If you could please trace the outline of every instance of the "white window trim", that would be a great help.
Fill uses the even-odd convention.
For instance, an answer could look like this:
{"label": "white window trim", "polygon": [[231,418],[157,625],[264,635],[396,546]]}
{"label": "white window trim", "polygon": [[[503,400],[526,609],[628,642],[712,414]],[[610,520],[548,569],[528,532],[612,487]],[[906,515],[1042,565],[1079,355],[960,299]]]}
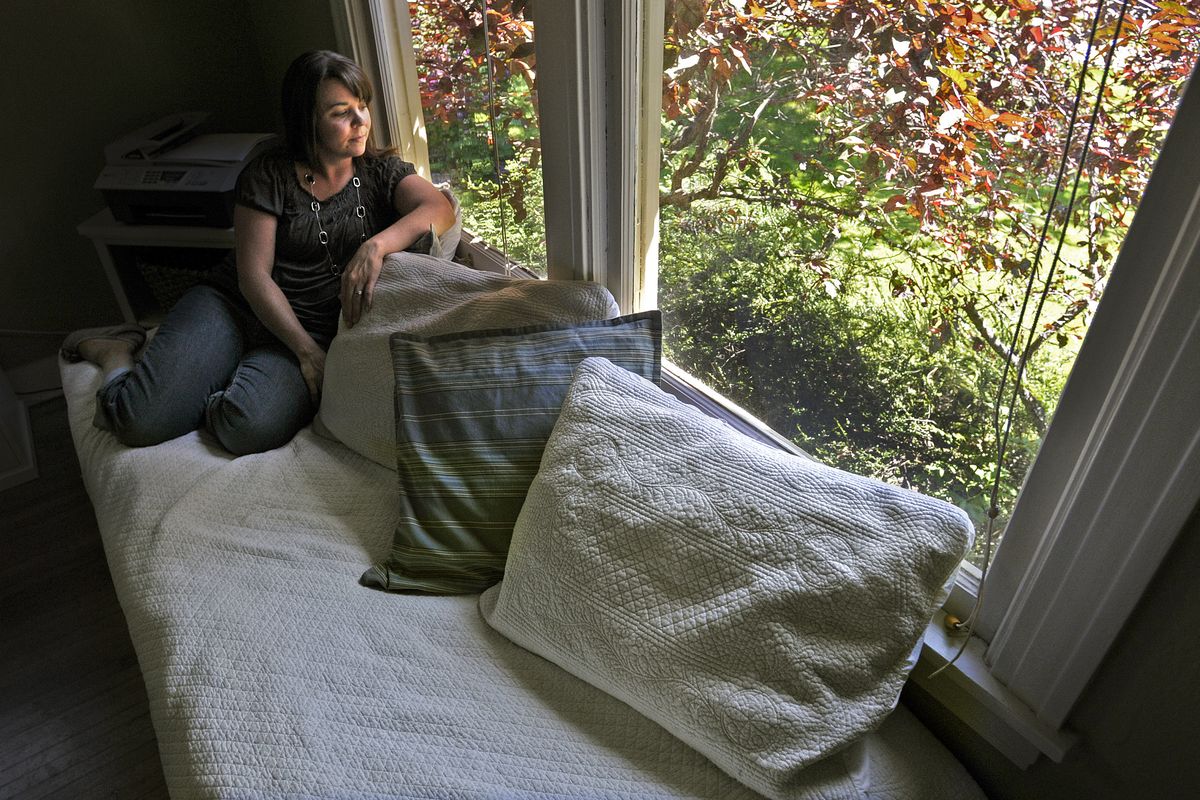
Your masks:
{"label": "white window trim", "polygon": [[376,95],[372,104],[373,128],[376,144],[382,147],[396,147],[402,159],[411,162],[421,176],[431,179],[427,140],[419,91],[419,82],[407,3],[403,0],[329,0],[339,49],[362,67],[374,86]]}
{"label": "white window trim", "polygon": [[1077,739],[1070,731],[1047,724],[1024,702],[993,674],[986,661],[986,644],[977,636],[971,636],[963,650],[961,639],[948,635],[945,625],[946,612],[939,610],[926,628],[922,650],[910,679],[1021,769],[1027,768],[1043,755],[1060,763]]}
{"label": "white window trim", "polygon": [[[928,679],[929,670],[948,661],[959,648],[934,619],[914,679],[1017,764],[1027,766],[1041,753],[1060,761],[1073,741],[1063,722],[1132,611],[1200,495],[1196,375],[1200,375],[1195,298],[1200,249],[1200,164],[1188,152],[1200,130],[1200,91],[1187,92],[1097,314],[1039,457],[1031,470],[989,578],[977,635],[942,679]],[[551,277],[597,280],[608,286],[624,310],[654,307],[655,261],[646,258],[657,241],[658,135],[655,125],[630,125],[630,104],[640,109],[637,121],[657,116],[664,0],[566,0],[540,6],[536,17],[548,240]],[[951,601],[963,604],[979,591],[968,569]],[[626,214],[631,171],[613,159],[636,161],[632,188],[638,213]],[[715,400],[710,411],[735,419],[740,410]],[[1136,502],[1124,503],[1115,486],[1127,487]],[[353,6],[357,0],[333,0],[334,5]],[[415,76],[403,82],[415,94]]]}
{"label": "white window trim", "polygon": [[[636,44],[641,53],[638,85],[635,89],[641,98],[635,113],[639,123],[636,153],[637,164],[636,189],[633,199],[636,209],[637,237],[633,262],[628,268],[634,274],[626,280],[635,286],[634,312],[658,308],[659,250],[659,205],[661,162],[661,126],[659,122],[662,111],[663,38],[665,34],[665,0],[642,0],[642,21],[638,26],[642,39]],[[655,120],[655,124],[641,124],[646,119]]]}
{"label": "white window trim", "polygon": [[662,67],[661,42],[646,35],[648,29],[660,35],[665,14],[665,0],[563,0],[538,6],[535,18],[539,82],[538,95],[549,277],[556,279],[592,280],[607,286],[624,313],[653,305],[657,241],[657,200],[651,210],[642,200],[650,190],[658,198],[658,126],[642,124],[648,108],[660,109],[659,84]]}
{"label": "white window trim", "polygon": [[541,142],[548,273],[550,278],[593,280],[607,285],[619,270],[609,277],[606,258],[609,223],[606,198],[614,186],[604,179],[607,162],[605,109],[607,77],[604,67],[605,40],[603,7],[585,0],[567,0],[538,8],[534,17],[538,78],[539,134]]}

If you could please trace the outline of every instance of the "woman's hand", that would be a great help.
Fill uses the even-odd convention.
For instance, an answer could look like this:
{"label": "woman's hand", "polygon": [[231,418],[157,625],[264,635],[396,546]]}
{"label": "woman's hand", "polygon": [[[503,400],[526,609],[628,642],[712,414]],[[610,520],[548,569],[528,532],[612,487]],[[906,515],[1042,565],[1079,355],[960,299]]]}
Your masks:
{"label": "woman's hand", "polygon": [[410,246],[432,228],[437,232],[444,232],[455,223],[455,211],[449,200],[431,182],[413,173],[398,182],[392,201],[400,219],[362,244],[347,265],[342,277],[341,299],[343,316],[348,326],[352,327],[372,305],[374,289],[381,271],[384,256],[401,251]]}
{"label": "woman's hand", "polygon": [[349,327],[353,327],[371,306],[374,287],[381,270],[384,253],[376,239],[369,239],[360,246],[348,263],[342,276],[340,295],[343,317]]}
{"label": "woman's hand", "polygon": [[310,347],[303,348],[297,354],[301,372],[306,383],[314,406],[318,404],[322,387],[326,354],[316,343],[312,342]]}

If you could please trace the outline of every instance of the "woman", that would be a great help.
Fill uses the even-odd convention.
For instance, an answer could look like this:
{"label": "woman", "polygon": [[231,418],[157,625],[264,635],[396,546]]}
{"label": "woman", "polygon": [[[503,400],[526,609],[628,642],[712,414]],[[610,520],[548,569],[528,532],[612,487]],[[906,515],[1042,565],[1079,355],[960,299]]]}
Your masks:
{"label": "woman", "polygon": [[133,357],[147,337],[139,326],[78,332],[64,342],[63,357],[97,363],[105,372],[94,422],[130,446],[153,445],[204,426],[233,454],[261,452],[285,443],[316,414],[327,348],[337,329],[339,311],[350,327],[369,309],[384,255],[412,248],[429,251],[429,230],[441,234],[455,223],[455,213],[448,200],[406,162],[369,144],[371,84],[357,64],[331,51],[313,51],[299,56],[289,67],[282,85],[284,145],[255,159],[239,177],[234,215],[236,256],[206,284],[191,289],[171,310],[139,360]]}

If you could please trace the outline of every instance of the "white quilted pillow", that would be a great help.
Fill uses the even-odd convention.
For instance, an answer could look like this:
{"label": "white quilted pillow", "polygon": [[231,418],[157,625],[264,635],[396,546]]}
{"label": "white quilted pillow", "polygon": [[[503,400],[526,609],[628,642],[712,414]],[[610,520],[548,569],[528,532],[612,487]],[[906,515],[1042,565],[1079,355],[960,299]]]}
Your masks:
{"label": "white quilted pillow", "polygon": [[399,331],[428,336],[465,331],[515,327],[546,323],[570,324],[614,317],[620,312],[607,289],[595,283],[522,279],[477,270],[430,255],[399,253],[386,257],[376,286],[372,307],[353,328],[347,328],[343,319],[327,355],[320,411],[313,427],[318,433],[338,440],[358,453],[394,471],[396,467],[393,369],[389,345],[390,334]]}
{"label": "white quilted pillow", "polygon": [[949,504],[760,445],[603,359],[589,358],[580,365],[514,530],[503,582],[481,595],[481,611],[492,626],[507,637],[629,704],[706,755],[727,773],[770,798],[796,797],[803,789],[802,769],[873,729],[892,710],[910,668],[909,655],[918,643],[943,584],[968,549],[974,531],[964,512]]}
{"label": "white quilted pillow", "polygon": [[452,226],[439,236],[438,236],[431,226],[431,234],[432,238],[429,255],[445,259],[453,259],[461,239],[462,229],[462,215],[460,203],[450,189],[442,187],[440,190],[450,203],[455,214],[455,221]]}

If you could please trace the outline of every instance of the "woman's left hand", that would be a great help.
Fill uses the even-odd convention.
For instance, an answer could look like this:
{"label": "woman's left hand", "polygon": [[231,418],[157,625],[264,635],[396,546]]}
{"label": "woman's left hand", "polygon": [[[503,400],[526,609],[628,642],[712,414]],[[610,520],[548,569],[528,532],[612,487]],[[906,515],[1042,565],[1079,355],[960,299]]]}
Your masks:
{"label": "woman's left hand", "polygon": [[347,265],[342,275],[341,296],[342,313],[348,327],[353,327],[372,305],[374,287],[381,270],[383,256],[374,240],[367,240],[358,249]]}

